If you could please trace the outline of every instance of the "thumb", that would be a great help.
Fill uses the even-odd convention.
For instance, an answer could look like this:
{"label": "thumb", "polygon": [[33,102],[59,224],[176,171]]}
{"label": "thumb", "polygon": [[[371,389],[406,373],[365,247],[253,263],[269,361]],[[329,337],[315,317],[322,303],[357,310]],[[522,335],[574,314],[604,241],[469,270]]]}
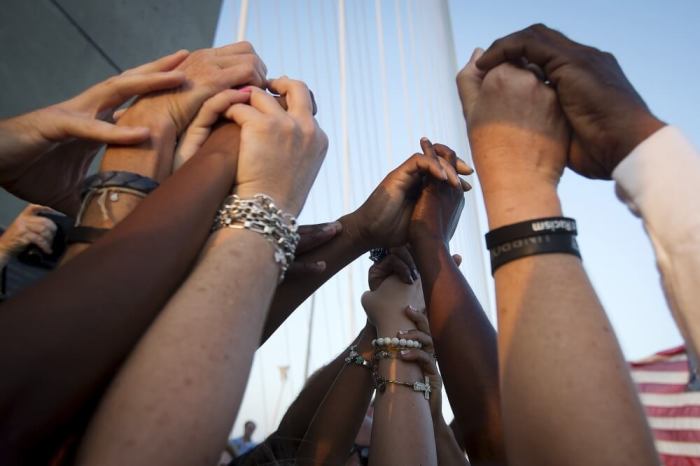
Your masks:
{"label": "thumb", "polygon": [[59,213],[51,208],[46,206],[35,204],[30,204],[24,209],[23,213],[31,215],[35,215],[39,213]]}
{"label": "thumb", "polygon": [[469,114],[472,107],[478,95],[485,72],[476,67],[476,61],[483,55],[484,51],[480,48],[476,48],[473,52],[471,58],[461,71],[458,73],[457,80],[458,92],[462,103],[465,116]]}
{"label": "thumb", "polygon": [[142,142],[148,138],[150,133],[148,127],[139,127],[119,126],[99,120],[78,117],[70,115],[63,122],[63,131],[66,137],[90,140],[96,141],[108,144],[117,144],[130,145]]}

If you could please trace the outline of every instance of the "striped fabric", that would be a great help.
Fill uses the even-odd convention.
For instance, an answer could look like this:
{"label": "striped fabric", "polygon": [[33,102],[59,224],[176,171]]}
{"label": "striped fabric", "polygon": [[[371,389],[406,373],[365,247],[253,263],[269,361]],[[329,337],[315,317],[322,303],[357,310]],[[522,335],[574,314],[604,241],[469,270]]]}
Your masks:
{"label": "striped fabric", "polygon": [[638,388],[655,440],[657,449],[665,466],[700,466],[700,391],[689,391],[687,387],[689,376],[688,359],[683,346],[658,353],[648,358],[630,364],[632,377]]}

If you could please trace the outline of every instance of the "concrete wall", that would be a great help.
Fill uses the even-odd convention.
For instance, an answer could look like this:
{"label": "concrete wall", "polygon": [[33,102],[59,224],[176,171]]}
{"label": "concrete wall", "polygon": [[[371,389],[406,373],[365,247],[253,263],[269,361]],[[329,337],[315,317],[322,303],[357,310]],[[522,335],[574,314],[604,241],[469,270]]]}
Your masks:
{"label": "concrete wall", "polygon": [[[222,0],[3,0],[0,18],[0,118],[15,115],[69,98],[89,86],[121,71],[182,48],[195,49],[212,45]],[[0,195],[0,226],[9,224],[22,207],[24,203],[3,191]]]}

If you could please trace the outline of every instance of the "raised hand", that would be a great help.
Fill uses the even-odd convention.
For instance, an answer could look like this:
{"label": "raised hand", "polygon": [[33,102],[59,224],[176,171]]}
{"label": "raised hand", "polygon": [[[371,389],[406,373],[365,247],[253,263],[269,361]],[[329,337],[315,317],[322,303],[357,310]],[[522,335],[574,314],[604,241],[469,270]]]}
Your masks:
{"label": "raised hand", "polygon": [[[505,211],[517,211],[525,218],[532,218],[550,210],[546,203],[554,201],[557,185],[565,167],[569,145],[569,130],[558,103],[555,91],[538,80],[533,73],[506,63],[499,65],[486,74],[475,66],[481,51],[476,50],[470,61],[458,75],[458,87],[467,124],[472,154],[481,185],[492,229],[499,221],[499,215],[493,210],[495,206]],[[530,199],[533,210],[513,207],[523,202],[523,197]],[[544,212],[538,212],[536,206],[541,206]]]}
{"label": "raised hand", "polygon": [[[454,233],[464,204],[464,197],[463,192],[472,188],[466,181],[461,180],[461,187],[456,187],[450,184],[433,180],[427,180],[413,211],[409,228],[409,242],[414,245],[426,239],[437,241],[447,244]],[[458,160],[455,152],[445,145],[439,144],[434,145],[425,137],[420,143],[426,157],[436,158],[440,157],[452,166],[456,166]]]}
{"label": "raised hand", "polygon": [[141,143],[149,137],[149,128],[141,126],[115,125],[110,122],[114,109],[135,96],[180,86],[186,79],[182,72],[173,70],[188,56],[188,52],[180,51],[155,61],[127,71],[98,84],[67,101],[0,122],[0,184],[10,192],[28,201],[50,206],[70,214],[74,213],[77,208],[77,187],[102,143],[127,145]]}
{"label": "raised hand", "polygon": [[418,278],[418,274],[416,266],[410,252],[406,246],[395,247],[390,249],[390,253],[383,259],[372,266],[368,272],[368,283],[370,291],[376,290],[387,277],[394,275],[407,284],[413,284]]}
{"label": "raised hand", "polygon": [[325,261],[309,260],[304,256],[307,253],[311,253],[336,237],[342,230],[342,226],[340,222],[332,222],[328,223],[311,225],[303,225],[299,226],[298,231],[300,238],[295,254],[295,260],[290,266],[285,275],[286,280],[294,276],[302,277],[307,273],[317,274],[326,270],[327,265]]}
{"label": "raised hand", "polygon": [[328,139],[313,116],[313,106],[309,90],[303,82],[284,77],[269,81],[269,88],[285,97],[288,109],[284,110],[273,96],[260,89],[251,88],[250,105],[236,103],[225,114],[242,126],[241,143],[236,181],[235,193],[244,198],[260,193],[269,195],[287,213],[298,215],[301,210],[322,163],[328,146]]}
{"label": "raised hand", "polygon": [[182,133],[189,124],[206,101],[220,92],[230,88],[235,88],[248,85],[259,87],[265,87],[267,67],[258,56],[250,43],[246,42],[239,42],[217,48],[203,49],[193,52],[176,68],[185,74],[186,81],[182,89],[176,93],[166,93],[149,97],[147,105],[156,111],[169,117],[169,122],[173,124],[178,134]]}
{"label": "raised hand", "polygon": [[[425,303],[420,276],[409,285],[396,274],[387,274],[383,271],[378,271],[377,269],[392,267],[392,261],[393,255],[389,255],[369,268],[368,274],[372,288],[362,295],[361,302],[369,320],[383,336],[392,336],[398,329],[410,329],[414,326],[405,314],[404,309],[409,306],[413,309],[423,312],[425,311]],[[385,333],[391,330],[391,334]],[[399,260],[396,264],[404,261]]]}
{"label": "raised hand", "polygon": [[573,130],[568,162],[571,168],[586,177],[610,179],[613,168],[641,142],[665,124],[652,114],[641,97],[627,79],[613,55],[572,41],[562,34],[541,24],[537,24],[495,41],[477,62],[479,70],[488,71],[503,63],[524,58],[542,68],[548,80],[554,85],[562,108]]}
{"label": "raised hand", "polygon": [[187,128],[179,141],[174,155],[173,166],[173,171],[178,169],[182,165],[197,152],[210,134],[213,127],[232,105],[248,101],[250,94],[250,88],[245,88],[240,90],[228,89],[222,91],[210,98],[204,103],[194,119]]}
{"label": "raised hand", "polygon": [[426,156],[420,153],[416,153],[387,175],[358,210],[352,214],[354,227],[361,241],[372,247],[391,247],[404,245],[408,237],[408,227],[415,203],[420,193],[424,176],[427,175],[440,182],[447,182],[456,187],[462,186],[458,175],[471,174],[471,169],[461,160],[456,160],[456,168],[440,158]]}

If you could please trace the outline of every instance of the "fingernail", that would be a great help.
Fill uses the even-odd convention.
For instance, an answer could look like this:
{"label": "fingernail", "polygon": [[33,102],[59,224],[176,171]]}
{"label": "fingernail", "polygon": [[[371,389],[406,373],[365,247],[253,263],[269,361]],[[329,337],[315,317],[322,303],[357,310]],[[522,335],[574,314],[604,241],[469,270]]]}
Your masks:
{"label": "fingernail", "polygon": [[410,305],[406,308],[411,312],[416,312],[416,309],[412,306]]}
{"label": "fingernail", "polygon": [[418,278],[418,273],[417,269],[413,268],[411,271],[412,278],[415,280],[419,279]]}
{"label": "fingernail", "polygon": [[408,354],[408,350],[403,350],[401,352],[400,350],[400,354],[403,356],[406,356]]}
{"label": "fingernail", "polygon": [[247,93],[251,93],[252,91],[252,86],[247,86],[240,89],[238,90],[241,92]]}
{"label": "fingernail", "polygon": [[403,335],[408,333],[408,331],[406,330],[399,330],[398,333],[398,335]]}
{"label": "fingernail", "polygon": [[421,137],[420,141],[422,142],[426,142],[428,143],[430,142],[428,138],[426,137]]}
{"label": "fingernail", "polygon": [[318,271],[323,271],[325,270],[327,265],[325,261],[318,261],[314,263]]}

